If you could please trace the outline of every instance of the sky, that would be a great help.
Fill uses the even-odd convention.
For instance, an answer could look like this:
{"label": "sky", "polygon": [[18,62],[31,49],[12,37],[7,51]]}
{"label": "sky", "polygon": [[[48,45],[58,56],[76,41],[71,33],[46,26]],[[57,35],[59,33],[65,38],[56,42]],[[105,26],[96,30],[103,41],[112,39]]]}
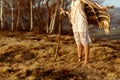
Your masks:
{"label": "sky", "polygon": [[120,0],[105,0],[103,4],[101,5],[108,5],[106,6],[110,5],[114,5],[115,7],[119,7],[120,9]]}

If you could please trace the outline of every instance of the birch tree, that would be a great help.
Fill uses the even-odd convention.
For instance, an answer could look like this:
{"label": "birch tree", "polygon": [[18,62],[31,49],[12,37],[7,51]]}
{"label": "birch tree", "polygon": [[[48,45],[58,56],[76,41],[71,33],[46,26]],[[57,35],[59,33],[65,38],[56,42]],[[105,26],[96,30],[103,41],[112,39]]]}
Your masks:
{"label": "birch tree", "polygon": [[13,0],[11,0],[11,18],[12,16],[11,28],[12,32],[14,29],[14,16],[13,9],[14,11],[13,6]]}
{"label": "birch tree", "polygon": [[51,15],[51,19],[49,29],[49,34],[50,34],[54,31],[56,18],[58,8],[58,4],[59,2],[57,0],[55,7],[54,12],[53,10],[53,15]]}
{"label": "birch tree", "polygon": [[0,1],[1,7],[1,11],[0,9],[1,15],[0,14],[1,19],[1,29],[3,29],[3,0]]}
{"label": "birch tree", "polygon": [[17,30],[19,24],[20,16],[20,0],[18,0],[18,4],[17,2],[18,6],[18,12],[17,19],[16,30]]}
{"label": "birch tree", "polygon": [[50,0],[47,0],[46,5],[47,9],[47,13],[48,17],[47,15],[46,26],[46,32],[49,33],[49,29],[50,17],[50,9],[48,4]]}
{"label": "birch tree", "polygon": [[30,31],[32,31],[33,27],[33,8],[32,10],[33,6],[33,0],[30,0]]}
{"label": "birch tree", "polygon": [[[59,6],[58,3],[60,1],[55,0],[57,1],[53,0],[55,1],[51,0],[47,0],[46,2],[47,14],[46,27],[46,32],[50,34],[53,33],[53,32],[55,28],[55,24],[57,12]],[[50,6],[50,4],[51,4],[51,5]]]}

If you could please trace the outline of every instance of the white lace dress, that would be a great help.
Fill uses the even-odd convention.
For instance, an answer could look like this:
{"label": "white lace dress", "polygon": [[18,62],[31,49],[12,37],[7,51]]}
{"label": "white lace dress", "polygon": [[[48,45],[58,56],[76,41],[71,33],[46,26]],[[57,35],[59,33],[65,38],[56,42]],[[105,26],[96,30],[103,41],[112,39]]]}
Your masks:
{"label": "white lace dress", "polygon": [[71,17],[70,21],[71,20],[72,27],[74,34],[75,40],[77,44],[81,44],[79,43],[86,44],[91,42],[91,41],[88,31],[88,24],[86,15],[84,11],[84,6],[82,5],[80,0],[72,0],[71,6],[70,19]]}

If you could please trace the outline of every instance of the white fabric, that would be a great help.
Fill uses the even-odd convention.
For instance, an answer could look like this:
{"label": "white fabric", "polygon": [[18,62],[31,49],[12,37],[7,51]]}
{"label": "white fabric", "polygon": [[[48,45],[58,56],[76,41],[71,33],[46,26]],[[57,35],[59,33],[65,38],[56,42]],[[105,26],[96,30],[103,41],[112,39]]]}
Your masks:
{"label": "white fabric", "polygon": [[72,0],[71,6],[71,10],[70,14],[72,26],[74,32],[86,32],[88,30],[87,27],[88,25],[86,15],[84,11],[84,5],[83,7],[80,0]]}
{"label": "white fabric", "polygon": [[71,7],[70,17],[71,19],[70,18],[71,21],[74,34],[74,37],[77,45],[81,44],[86,45],[84,44],[89,44],[91,41],[88,30],[88,24],[86,15],[84,10],[84,6],[82,5],[80,0],[72,0]]}
{"label": "white fabric", "polygon": [[74,32],[74,36],[76,44],[78,45],[82,44],[84,46],[87,44],[91,43],[91,40],[89,34],[86,32],[81,33],[83,32]]}

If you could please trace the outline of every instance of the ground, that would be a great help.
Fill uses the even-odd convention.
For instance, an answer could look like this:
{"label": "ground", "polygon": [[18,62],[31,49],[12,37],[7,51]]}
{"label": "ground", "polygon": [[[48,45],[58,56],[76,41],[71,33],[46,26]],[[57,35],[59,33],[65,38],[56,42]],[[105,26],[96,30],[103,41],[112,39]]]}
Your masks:
{"label": "ground", "polygon": [[57,42],[57,35],[35,34],[37,33],[27,32],[18,32],[4,31],[0,31],[0,80],[120,80],[120,40],[102,39],[100,39],[92,38],[92,44],[90,44],[90,56],[88,65],[84,67],[81,66],[83,62],[84,58],[84,52],[83,55],[82,61],[81,63],[77,63],[77,58],[76,44],[75,44],[73,36],[62,35],[59,49],[58,54],[56,60],[55,57],[55,53]]}

